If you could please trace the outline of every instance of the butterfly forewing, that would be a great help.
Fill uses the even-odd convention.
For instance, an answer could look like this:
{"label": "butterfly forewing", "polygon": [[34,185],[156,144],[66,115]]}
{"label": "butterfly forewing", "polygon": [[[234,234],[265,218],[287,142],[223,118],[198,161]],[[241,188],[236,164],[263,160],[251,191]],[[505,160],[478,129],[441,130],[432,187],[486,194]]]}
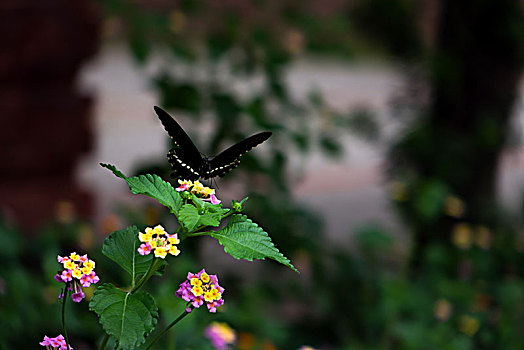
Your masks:
{"label": "butterfly forewing", "polygon": [[209,172],[205,175],[210,178],[218,176],[223,176],[237,166],[240,161],[240,157],[261,143],[267,140],[271,136],[272,132],[261,132],[263,133],[256,134],[230,147],[213,158],[210,162]]}
{"label": "butterfly forewing", "polygon": [[270,132],[263,132],[252,136],[230,147],[211,160],[202,157],[194,144],[179,124],[166,112],[155,105],[154,109],[166,130],[173,140],[176,147],[168,152],[168,159],[173,169],[171,176],[186,179],[195,180],[200,178],[207,179],[224,175],[238,165],[240,161],[240,157],[254,147],[268,139],[272,133]]}
{"label": "butterfly forewing", "polygon": [[187,179],[196,179],[200,177],[200,173],[199,172],[203,164],[203,160],[197,148],[179,124],[165,111],[155,105],[154,109],[162,123],[165,129],[173,140],[176,147],[168,152],[168,159],[173,169],[172,177],[181,177]]}

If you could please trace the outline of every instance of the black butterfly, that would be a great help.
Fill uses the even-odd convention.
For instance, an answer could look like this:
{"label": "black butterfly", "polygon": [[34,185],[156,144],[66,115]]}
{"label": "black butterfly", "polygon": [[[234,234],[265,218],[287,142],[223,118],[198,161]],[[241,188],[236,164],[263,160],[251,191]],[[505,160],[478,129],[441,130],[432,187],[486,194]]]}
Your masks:
{"label": "black butterfly", "polygon": [[180,177],[184,179],[195,180],[200,178],[207,179],[219,176],[223,176],[237,166],[240,162],[240,157],[256,146],[269,138],[273,134],[270,132],[262,132],[245,139],[230,147],[213,158],[202,157],[199,151],[189,137],[182,128],[167,112],[156,106],[155,105],[154,109],[166,130],[174,142],[176,147],[170,150],[167,155],[169,161],[173,169],[171,176],[173,178]]}

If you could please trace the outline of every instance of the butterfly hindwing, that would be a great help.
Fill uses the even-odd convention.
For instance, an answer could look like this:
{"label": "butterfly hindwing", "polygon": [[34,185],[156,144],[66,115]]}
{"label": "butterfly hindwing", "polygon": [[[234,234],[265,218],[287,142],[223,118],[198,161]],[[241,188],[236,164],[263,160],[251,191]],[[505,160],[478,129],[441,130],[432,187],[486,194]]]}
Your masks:
{"label": "butterfly hindwing", "polygon": [[253,148],[265,141],[271,136],[272,132],[263,132],[254,135],[239,142],[220,153],[209,162],[209,170],[206,174],[206,178],[210,178],[218,176],[223,176],[237,166],[240,162],[240,157]]}
{"label": "butterfly hindwing", "polygon": [[165,111],[155,105],[154,109],[165,129],[173,140],[176,148],[170,150],[168,154],[168,159],[173,169],[172,177],[181,177],[187,179],[196,179],[200,177],[200,173],[199,172],[203,164],[203,159],[198,150],[190,138],[178,123]]}

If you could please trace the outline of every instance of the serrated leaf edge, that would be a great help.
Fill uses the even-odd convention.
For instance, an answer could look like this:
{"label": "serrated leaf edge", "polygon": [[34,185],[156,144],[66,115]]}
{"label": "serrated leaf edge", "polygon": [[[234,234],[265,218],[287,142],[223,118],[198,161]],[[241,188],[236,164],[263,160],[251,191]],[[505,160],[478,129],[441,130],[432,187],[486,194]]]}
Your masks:
{"label": "serrated leaf edge", "polygon": [[[291,263],[291,262],[276,246],[271,239],[268,233],[261,227],[246,216],[247,215],[238,214],[234,214],[231,219],[235,217],[240,217],[244,219],[244,222],[247,222],[253,225],[260,230],[264,237],[267,237],[272,248],[276,250],[276,255],[282,257],[283,262],[278,260],[271,256],[265,255],[265,257],[256,260],[265,260],[266,257],[271,259],[288,267],[295,271],[295,272],[300,273]],[[225,238],[234,243],[242,246],[247,248],[247,250],[254,250],[252,247],[248,247],[244,244],[240,243],[229,238],[223,233],[220,232],[229,226],[226,225],[223,229],[216,231],[210,233],[210,236],[216,239],[224,248],[225,252],[231,256],[236,259],[241,259],[249,261],[252,261],[257,258],[237,258],[230,254],[227,249],[220,241],[216,236],[220,235],[221,238]]]}

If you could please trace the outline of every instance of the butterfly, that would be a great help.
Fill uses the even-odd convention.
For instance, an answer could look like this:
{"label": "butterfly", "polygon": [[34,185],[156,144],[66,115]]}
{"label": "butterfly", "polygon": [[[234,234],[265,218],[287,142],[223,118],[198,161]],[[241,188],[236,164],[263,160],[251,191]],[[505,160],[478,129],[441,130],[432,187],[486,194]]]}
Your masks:
{"label": "butterfly", "polygon": [[249,137],[233,145],[213,158],[203,157],[189,137],[179,124],[165,111],[155,105],[154,109],[165,129],[173,140],[175,144],[175,148],[171,149],[167,155],[169,161],[173,169],[171,176],[173,179],[179,177],[190,180],[203,179],[209,179],[219,176],[221,177],[239,165],[241,156],[268,139],[272,134],[272,132],[262,132]]}

